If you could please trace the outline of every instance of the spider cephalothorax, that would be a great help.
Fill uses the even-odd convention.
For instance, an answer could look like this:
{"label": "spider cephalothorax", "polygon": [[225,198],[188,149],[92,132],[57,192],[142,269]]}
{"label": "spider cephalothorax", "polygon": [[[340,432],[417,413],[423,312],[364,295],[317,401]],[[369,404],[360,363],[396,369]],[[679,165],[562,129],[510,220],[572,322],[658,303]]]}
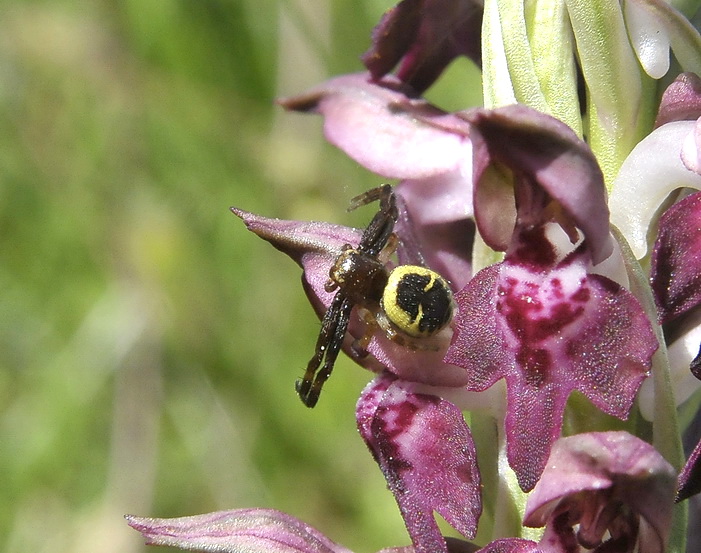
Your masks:
{"label": "spider cephalothorax", "polygon": [[366,345],[378,325],[389,338],[411,349],[435,349],[430,339],[449,324],[453,311],[452,293],[446,280],[426,267],[401,265],[389,271],[386,264],[397,243],[397,238],[393,231],[398,215],[394,194],[390,185],[382,185],[351,200],[349,211],[379,199],[380,208],[365,230],[357,247],[346,244],[329,271],[329,279],[325,287],[327,292],[337,291],[324,316],[314,355],[309,362],[304,377],[296,382],[297,391],[305,406],[314,407],[317,402],[323,385],[330,375],[343,342],[354,306],[360,306],[368,316],[364,317],[369,326],[368,332],[361,345]]}

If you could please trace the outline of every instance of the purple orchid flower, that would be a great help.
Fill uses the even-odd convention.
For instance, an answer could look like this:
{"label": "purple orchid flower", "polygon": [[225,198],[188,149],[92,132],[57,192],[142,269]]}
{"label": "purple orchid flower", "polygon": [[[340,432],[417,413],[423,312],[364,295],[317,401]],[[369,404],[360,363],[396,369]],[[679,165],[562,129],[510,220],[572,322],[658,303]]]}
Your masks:
{"label": "purple orchid flower", "polygon": [[619,553],[665,553],[672,519],[676,474],[672,466],[649,444],[625,432],[586,433],[560,439],[554,444],[547,466],[527,502],[524,525],[535,527],[547,527],[539,542],[514,538],[498,540],[481,549],[479,553],[575,553],[589,551],[596,553],[614,552]]}
{"label": "purple orchid flower", "polygon": [[[571,543],[574,537],[583,548],[605,551],[660,553],[665,551],[671,523],[677,472],[651,445],[625,432],[602,432],[577,435],[561,439],[555,444],[542,478],[528,499],[524,521],[527,526],[550,526],[550,533],[546,533],[545,540],[557,536],[561,544]],[[572,528],[578,524],[576,535]]]}
{"label": "purple orchid flower", "polygon": [[475,167],[475,209],[479,231],[491,248],[507,251],[503,262],[480,271],[457,296],[456,335],[445,360],[468,370],[467,389],[480,392],[504,377],[507,387],[506,429],[509,461],[525,491],[535,486],[550,452],[550,445],[559,437],[566,400],[573,390],[579,390],[604,412],[625,419],[643,379],[647,376],[657,341],[641,305],[622,285],[598,273],[595,267],[611,256],[614,248],[609,232],[603,177],[589,148],[564,124],[523,106],[512,106],[490,111],[476,111],[467,116],[473,128]]}
{"label": "purple orchid flower", "polygon": [[[442,361],[449,341],[439,350],[412,350],[390,340],[381,329],[375,333],[362,351],[355,344],[368,333],[366,323],[354,307],[343,348],[358,363],[374,371],[386,370],[370,384],[358,402],[357,417],[361,433],[384,473],[403,514],[417,553],[437,552],[444,548],[443,540],[433,517],[434,509],[467,537],[474,536],[481,509],[480,484],[474,445],[468,428],[458,408],[431,392],[437,386],[460,388],[467,380],[466,370]],[[357,246],[361,235],[359,230],[317,222],[306,223],[264,218],[235,208],[234,213],[243,219],[248,228],[297,261],[303,267],[303,282],[310,300],[321,316],[328,309],[334,296],[324,288],[332,266],[346,244]]]}

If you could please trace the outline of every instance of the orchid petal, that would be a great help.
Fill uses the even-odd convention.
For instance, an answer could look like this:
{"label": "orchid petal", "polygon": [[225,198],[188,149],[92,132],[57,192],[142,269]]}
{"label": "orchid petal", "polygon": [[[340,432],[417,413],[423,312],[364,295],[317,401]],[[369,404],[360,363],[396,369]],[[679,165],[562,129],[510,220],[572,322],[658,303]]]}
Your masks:
{"label": "orchid petal", "polygon": [[665,323],[698,306],[701,302],[701,191],[688,196],[667,209],[660,219],[658,235],[652,255],[651,266],[651,280],[661,322]]}
{"label": "orchid petal", "polygon": [[387,11],[372,33],[373,45],[361,58],[375,80],[379,80],[401,61],[398,78],[420,93],[427,89],[437,78],[452,60],[461,55],[467,56],[476,63],[480,64],[480,33],[483,5],[481,1],[469,0],[457,2],[453,0],[404,0]]}
{"label": "orchid petal", "polygon": [[611,211],[611,221],[624,234],[637,258],[641,259],[648,253],[648,234],[655,216],[669,194],[679,188],[690,188],[701,189],[701,176],[687,169],[680,158],[680,151],[685,138],[693,131],[695,123],[690,121],[680,121],[666,124],[656,129],[636,146],[622,165],[619,173],[614,182],[609,204]]}
{"label": "orchid petal", "polygon": [[696,122],[692,131],[685,138],[682,146],[681,157],[682,161],[686,168],[695,173],[701,175],[701,117]]}
{"label": "orchid petal", "polygon": [[149,518],[126,515],[128,524],[143,534],[148,545],[170,546],[188,550],[205,551],[211,553],[240,553],[244,550],[248,553],[351,553],[349,550],[334,543],[314,528],[291,516],[278,511],[267,509],[242,509],[176,518]]}
{"label": "orchid petal", "polygon": [[[646,553],[664,553],[671,526],[676,479],[674,469],[651,445],[628,433],[620,431],[582,434],[559,439],[554,446],[547,466],[539,482],[528,499],[524,521],[527,526],[543,526],[566,510],[570,512],[570,525],[580,524],[578,535],[580,543],[589,548],[594,547],[607,530],[617,525],[635,534],[638,539],[639,551]],[[617,522],[628,514],[638,518],[638,523]]]}
{"label": "orchid petal", "polygon": [[677,501],[682,501],[694,495],[701,493],[701,441],[699,441],[693,450],[679,476],[678,482]]}
{"label": "orchid petal", "polygon": [[346,244],[357,245],[362,234],[359,230],[332,224],[314,221],[308,222],[284,220],[264,217],[236,208],[231,208],[232,212],[242,219],[248,229],[290,257],[304,269],[303,282],[308,295],[316,312],[321,316],[331,304],[334,294],[325,291],[325,285],[329,278],[329,270]]}
{"label": "orchid petal", "polygon": [[451,282],[454,289],[460,290],[472,276],[471,256],[475,230],[472,209],[471,159],[467,157],[465,165],[455,172],[424,180],[403,181],[396,188],[400,211],[400,218],[397,224],[398,233],[402,234],[402,244],[407,246],[407,236],[412,236],[415,244],[413,256],[403,258],[401,248],[398,253],[400,263],[423,265],[429,266]]}
{"label": "orchid petal", "polygon": [[480,481],[474,445],[468,428],[459,409],[450,402],[435,396],[412,392],[411,384],[398,380],[385,372],[367,386],[358,402],[357,419],[360,432],[383,472],[400,508],[417,553],[437,553],[447,549],[433,514],[435,510],[457,530],[468,537],[474,537],[481,510]]}
{"label": "orchid petal", "polygon": [[410,98],[406,86],[392,76],[375,83],[370,81],[368,74],[354,74],[334,78],[299,96],[279,100],[280,104],[290,110],[321,113],[325,118],[324,128],[327,139],[369,170],[388,178],[409,179],[423,179],[454,170],[470,155],[469,126],[459,117],[445,113],[424,100]]}
{"label": "orchid petal", "polygon": [[[569,127],[555,119],[524,106],[514,105],[492,110],[473,110],[467,118],[478,133],[473,133],[475,164],[475,209],[480,233],[493,249],[504,251],[509,244],[515,221],[513,193],[504,185],[482,186],[492,182],[490,174],[485,175],[491,180],[480,182],[490,164],[496,162],[507,166],[516,174],[523,175],[557,201],[589,241],[594,263],[599,263],[611,254],[613,247],[607,225],[608,211],[602,173],[591,150]],[[506,217],[513,217],[513,221],[507,222]]]}
{"label": "orchid petal", "polygon": [[[626,0],[626,5],[634,4],[637,11],[646,12],[645,22],[641,24],[640,20],[633,21],[633,28],[630,32],[635,36],[642,32],[651,33],[663,29],[666,36],[676,57],[684,71],[701,74],[701,37],[698,32],[686,17],[665,0]],[[657,48],[663,48],[665,41],[661,41]],[[642,24],[644,28],[634,28]],[[631,22],[627,21],[630,30]],[[641,58],[641,63],[645,66]]]}
{"label": "orchid petal", "polygon": [[665,90],[662,97],[655,125],[656,128],[673,121],[696,120],[701,116],[701,79],[695,73],[681,73]]}

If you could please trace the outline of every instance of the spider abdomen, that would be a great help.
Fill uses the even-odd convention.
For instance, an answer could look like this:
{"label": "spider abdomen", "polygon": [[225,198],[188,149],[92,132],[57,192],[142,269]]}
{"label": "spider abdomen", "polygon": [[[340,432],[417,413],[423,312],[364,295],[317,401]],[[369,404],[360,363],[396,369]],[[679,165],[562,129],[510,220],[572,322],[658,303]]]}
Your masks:
{"label": "spider abdomen", "polygon": [[441,330],[450,322],[453,312],[453,300],[450,288],[446,280],[437,273],[424,267],[407,265],[400,265],[390,273],[382,297],[381,307],[388,321],[404,334],[416,338],[427,338],[433,336]]}

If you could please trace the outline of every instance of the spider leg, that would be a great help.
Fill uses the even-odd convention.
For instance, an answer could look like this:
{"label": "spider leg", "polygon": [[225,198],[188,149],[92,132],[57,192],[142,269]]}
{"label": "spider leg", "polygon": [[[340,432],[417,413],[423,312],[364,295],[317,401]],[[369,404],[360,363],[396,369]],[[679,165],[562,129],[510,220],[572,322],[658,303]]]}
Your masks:
{"label": "spider leg", "polygon": [[322,321],[322,328],[317,341],[315,353],[308,364],[303,378],[298,380],[295,385],[297,393],[304,404],[310,408],[315,406],[320,395],[322,386],[329,377],[332,371],[343,342],[348,326],[353,303],[340,291],[334,298]]}
{"label": "spider leg", "polygon": [[358,250],[372,256],[377,256],[383,249],[392,235],[395,223],[398,218],[395,196],[390,185],[386,184],[370,190],[352,199],[348,211],[352,210],[376,200],[380,200],[380,208],[363,233]]}

